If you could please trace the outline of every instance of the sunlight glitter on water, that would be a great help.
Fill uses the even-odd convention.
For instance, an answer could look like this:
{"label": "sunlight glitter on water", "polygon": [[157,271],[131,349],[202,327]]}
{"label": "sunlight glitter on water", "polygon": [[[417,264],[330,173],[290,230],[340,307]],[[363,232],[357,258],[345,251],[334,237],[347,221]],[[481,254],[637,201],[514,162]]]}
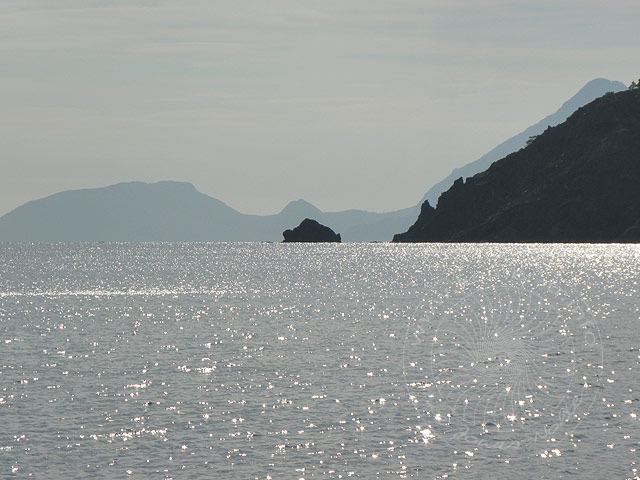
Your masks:
{"label": "sunlight glitter on water", "polygon": [[16,245],[0,247],[5,268],[0,285],[0,411],[5,425],[0,435],[0,473],[71,478],[136,476],[208,478],[234,475],[244,478],[290,477],[445,478],[466,470],[476,478],[547,476],[559,471],[589,477],[605,471],[619,478],[633,478],[640,430],[635,387],[640,359],[634,335],[639,324],[637,272],[640,266],[640,249],[634,246],[376,245],[293,246],[253,244],[198,244],[102,245]]}

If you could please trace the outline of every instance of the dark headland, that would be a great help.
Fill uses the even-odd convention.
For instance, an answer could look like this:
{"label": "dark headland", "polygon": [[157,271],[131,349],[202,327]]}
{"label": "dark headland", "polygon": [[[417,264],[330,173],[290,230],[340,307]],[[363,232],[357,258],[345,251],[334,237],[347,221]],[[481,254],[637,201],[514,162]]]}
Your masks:
{"label": "dark headland", "polygon": [[394,235],[395,242],[640,242],[640,88],[608,94],[579,109],[563,123],[546,131],[530,141],[528,146],[498,161],[485,171],[465,180],[459,178],[450,189],[441,195],[435,209],[425,200],[416,223],[406,232]]}
{"label": "dark headland", "polygon": [[285,230],[283,233],[284,238],[283,243],[298,242],[341,242],[341,235],[336,233],[330,228],[321,224],[314,220],[307,218],[305,218],[297,228]]}

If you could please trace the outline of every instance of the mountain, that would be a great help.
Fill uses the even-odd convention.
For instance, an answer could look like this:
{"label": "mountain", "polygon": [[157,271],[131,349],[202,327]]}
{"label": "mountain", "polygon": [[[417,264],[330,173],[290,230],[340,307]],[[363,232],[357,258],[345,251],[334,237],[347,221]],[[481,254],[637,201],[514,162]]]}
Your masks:
{"label": "mountain", "polygon": [[519,134],[509,139],[478,159],[462,167],[456,169],[447,177],[430,188],[421,201],[417,205],[400,210],[379,214],[360,211],[346,211],[335,214],[325,214],[322,220],[341,232],[345,241],[388,241],[396,232],[406,230],[414,221],[416,217],[420,212],[420,206],[426,200],[435,205],[440,195],[453,185],[455,179],[461,177],[466,178],[485,170],[494,162],[524,147],[529,138],[540,134],[550,126],[554,126],[563,122],[579,108],[609,92],[617,92],[627,89],[622,82],[599,78],[589,82],[567,101],[554,113],[546,117],[534,125],[529,127]]}
{"label": "mountain", "polygon": [[409,227],[417,214],[417,207],[390,213],[376,213],[357,210],[324,213],[304,200],[292,201],[279,214],[263,216],[243,214],[216,199],[199,192],[189,183],[165,181],[151,184],[140,182],[122,183],[101,188],[66,191],[26,203],[0,218],[0,241],[37,242],[130,241],[281,241],[283,229],[298,224],[305,218],[316,218],[333,229],[342,232],[344,241],[390,240],[394,232]]}
{"label": "mountain", "polygon": [[[336,231],[341,232],[343,241],[389,241],[395,233],[409,228],[420,213],[420,204],[399,210],[382,213],[354,210],[335,212],[323,212],[304,200],[293,201],[277,214],[265,216],[243,214],[216,199],[198,192],[190,183],[162,182],[154,184],[130,182],[97,189],[89,189],[63,192],[25,204],[0,218],[0,241],[208,241],[280,241],[282,230],[307,218],[314,218]],[[479,159],[454,171],[451,175],[432,187],[424,196],[434,205],[440,194],[452,185],[455,178],[471,176],[488,168],[491,163],[523,147],[531,136],[537,135],[549,126],[560,123],[578,108],[609,91],[617,91],[624,88],[623,84],[603,79],[598,79],[590,82],[560,108],[557,112],[500,145]]]}
{"label": "mountain", "polygon": [[29,202],[0,218],[0,241],[157,241],[180,240],[206,240],[212,237],[222,240],[231,240],[237,237],[238,230],[247,230],[248,226],[239,213],[222,202],[199,192],[191,184],[178,182],[161,182],[153,184],[138,182],[128,182],[102,188],[65,191],[42,199]]}
{"label": "mountain", "polygon": [[513,137],[502,143],[480,158],[462,167],[454,169],[450,175],[430,188],[421,200],[420,204],[427,200],[434,206],[437,202],[439,196],[450,187],[457,178],[467,178],[485,170],[494,162],[524,147],[529,138],[540,134],[550,126],[555,126],[565,121],[576,110],[609,92],[617,92],[625,90],[626,86],[620,82],[599,78],[589,82],[570,99],[563,104],[555,113],[546,117],[539,122]]}
{"label": "mountain", "polygon": [[495,163],[487,170],[464,180],[460,178],[441,196],[435,209],[426,200],[416,223],[406,232],[394,236],[396,242],[640,242],[640,89],[636,89],[608,94],[579,109],[560,125],[547,129],[525,148],[509,155]]}

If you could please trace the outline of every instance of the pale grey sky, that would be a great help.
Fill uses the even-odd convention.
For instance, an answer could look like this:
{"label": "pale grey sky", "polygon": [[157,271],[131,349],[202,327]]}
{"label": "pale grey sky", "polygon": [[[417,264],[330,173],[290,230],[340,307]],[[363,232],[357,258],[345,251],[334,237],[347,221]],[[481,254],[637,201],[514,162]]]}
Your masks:
{"label": "pale grey sky", "polygon": [[628,83],[640,76],[640,3],[636,0],[526,0],[271,0],[267,1],[175,0],[3,0],[0,5],[0,215],[27,201],[67,189],[102,186],[122,181],[182,180],[246,213],[276,213],[289,201],[302,197],[324,210],[359,208],[381,211],[410,206],[454,168],[476,159],[499,143],[553,112],[588,81],[599,76]]}

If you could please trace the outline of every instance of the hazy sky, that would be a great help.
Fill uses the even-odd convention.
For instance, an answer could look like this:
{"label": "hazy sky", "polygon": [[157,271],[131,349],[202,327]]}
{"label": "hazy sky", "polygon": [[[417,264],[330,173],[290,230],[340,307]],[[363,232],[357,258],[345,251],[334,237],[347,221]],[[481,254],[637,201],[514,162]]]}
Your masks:
{"label": "hazy sky", "polygon": [[0,215],[29,200],[67,189],[102,186],[122,181],[171,179],[193,182],[198,189],[246,213],[276,213],[290,200],[304,198],[325,210],[360,208],[382,211],[414,205],[432,184],[555,110],[590,79],[603,77],[628,83],[640,76],[640,3],[636,0],[517,0],[289,0],[175,0],[1,0],[0,11]]}

